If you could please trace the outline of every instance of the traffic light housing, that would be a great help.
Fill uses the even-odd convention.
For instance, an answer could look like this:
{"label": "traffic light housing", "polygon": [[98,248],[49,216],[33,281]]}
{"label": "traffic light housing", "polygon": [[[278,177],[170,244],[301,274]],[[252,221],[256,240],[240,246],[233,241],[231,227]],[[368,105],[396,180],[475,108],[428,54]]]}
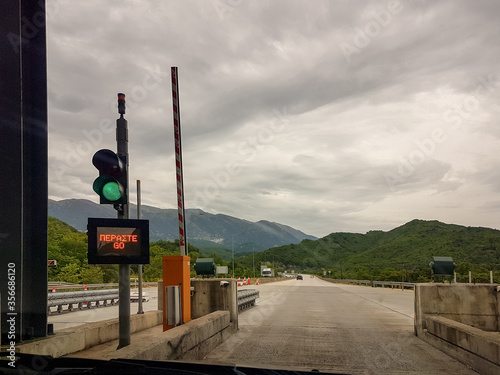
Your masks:
{"label": "traffic light housing", "polygon": [[93,182],[93,189],[100,197],[100,204],[128,204],[127,191],[127,166],[126,159],[118,155],[114,152],[108,149],[101,149],[94,154],[92,161],[93,165],[99,170],[99,177]]}

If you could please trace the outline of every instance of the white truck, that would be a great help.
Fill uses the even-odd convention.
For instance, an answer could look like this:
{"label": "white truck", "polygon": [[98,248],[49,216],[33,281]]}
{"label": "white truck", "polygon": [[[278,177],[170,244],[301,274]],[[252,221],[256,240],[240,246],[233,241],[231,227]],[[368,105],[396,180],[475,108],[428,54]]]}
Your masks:
{"label": "white truck", "polygon": [[268,268],[262,268],[261,273],[262,277],[274,277],[274,269]]}

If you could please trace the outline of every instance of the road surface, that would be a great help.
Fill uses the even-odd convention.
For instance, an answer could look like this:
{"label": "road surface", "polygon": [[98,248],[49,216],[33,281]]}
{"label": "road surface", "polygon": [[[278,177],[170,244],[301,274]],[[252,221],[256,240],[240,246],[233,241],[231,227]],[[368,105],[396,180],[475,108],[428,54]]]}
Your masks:
{"label": "road surface", "polygon": [[204,358],[203,363],[234,364],[275,369],[298,369],[326,371],[353,374],[478,374],[465,366],[414,336],[413,323],[413,291],[409,291],[334,284],[305,275],[303,280],[291,280],[249,287],[259,289],[261,294],[256,306],[239,315],[239,331]]}

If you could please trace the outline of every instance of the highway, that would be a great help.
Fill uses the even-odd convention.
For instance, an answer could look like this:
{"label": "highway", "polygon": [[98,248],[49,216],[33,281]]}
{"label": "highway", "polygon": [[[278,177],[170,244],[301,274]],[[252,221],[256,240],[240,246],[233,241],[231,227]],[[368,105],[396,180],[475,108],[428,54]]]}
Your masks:
{"label": "highway", "polygon": [[233,364],[280,369],[298,369],[326,371],[353,374],[478,374],[465,366],[414,336],[413,327],[413,291],[406,291],[358,286],[334,284],[305,275],[304,280],[291,280],[249,287],[259,289],[260,295],[256,306],[239,315],[239,331],[204,358],[203,363]]}
{"label": "highway", "polygon": [[[273,283],[239,287],[259,290],[260,294],[256,306],[239,314],[239,331],[204,358],[201,363],[233,364],[280,369],[301,369],[353,374],[478,374],[414,336],[413,327],[414,301],[412,290],[386,289],[361,286],[333,284],[305,274],[303,281],[292,279]],[[49,323],[54,323],[54,331],[79,325],[119,317],[117,305],[58,314],[49,315]],[[145,288],[150,298],[149,302],[144,303],[144,311],[157,310],[157,288]],[[131,303],[131,314],[137,314],[138,303]]]}

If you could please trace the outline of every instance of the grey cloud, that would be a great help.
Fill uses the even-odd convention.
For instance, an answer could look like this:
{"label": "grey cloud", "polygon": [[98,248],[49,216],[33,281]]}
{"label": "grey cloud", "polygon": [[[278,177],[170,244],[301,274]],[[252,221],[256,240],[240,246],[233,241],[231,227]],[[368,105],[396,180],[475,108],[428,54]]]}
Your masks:
{"label": "grey cloud", "polygon": [[[483,165],[479,165],[471,143],[461,150],[453,139],[399,178],[393,189],[387,184],[386,173],[399,173],[401,155],[410,155],[413,139],[419,139],[427,129],[442,127],[452,134],[454,124],[442,116],[477,88],[479,77],[498,73],[496,63],[500,55],[497,39],[500,29],[497,17],[500,6],[497,1],[401,1],[402,9],[348,62],[338,45],[343,42],[354,44],[354,36],[388,6],[385,2],[371,1],[359,4],[348,1],[238,1],[222,15],[208,1],[123,1],[118,4],[89,1],[60,6],[59,12],[50,18],[48,32],[49,65],[50,165],[62,165],[79,146],[80,165],[68,170],[68,189],[58,186],[53,172],[49,187],[51,195],[59,197],[92,196],[91,185],[96,172],[89,160],[98,148],[114,148],[114,132],[98,135],[100,121],[116,121],[116,92],[127,93],[132,179],[146,180],[149,197],[143,197],[152,205],[176,205],[165,190],[174,184],[172,111],[169,67],[179,66],[182,125],[187,198],[194,205],[196,193],[214,183],[213,174],[224,172],[228,162],[236,163],[243,170],[218,189],[202,208],[252,219],[268,219],[301,228],[314,228],[316,236],[330,231],[366,228],[371,218],[360,215],[357,222],[348,214],[391,199],[432,191],[436,196],[459,194],[479,186],[498,191],[496,141],[483,142],[476,147],[492,158]],[[497,105],[500,89],[483,99],[460,130],[474,135],[474,142],[499,137],[496,123],[500,110]],[[237,147],[271,124],[277,111],[286,114],[286,123],[270,142],[256,146],[252,161]],[[331,214],[319,214],[320,203],[310,206],[310,198],[336,208]],[[163,72],[154,85],[145,78],[156,68]],[[97,137],[88,151],[82,149],[90,131]],[[458,154],[470,167],[466,171],[456,160]],[[403,218],[410,215],[404,206],[397,208]],[[437,211],[435,207],[428,207],[430,215]],[[450,92],[437,93],[444,86]],[[446,205],[439,209],[446,216]],[[286,194],[298,199],[289,201]],[[481,207],[481,196],[475,205]]]}

